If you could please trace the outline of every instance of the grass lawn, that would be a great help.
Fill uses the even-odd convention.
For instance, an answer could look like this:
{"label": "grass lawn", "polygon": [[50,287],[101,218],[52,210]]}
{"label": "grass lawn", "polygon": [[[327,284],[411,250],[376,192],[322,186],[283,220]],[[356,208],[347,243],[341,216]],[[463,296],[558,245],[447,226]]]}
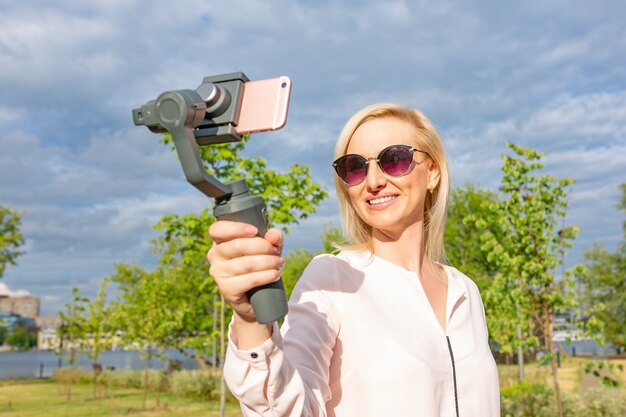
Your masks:
{"label": "grass lawn", "polygon": [[[110,417],[127,416],[208,417],[219,417],[219,404],[182,398],[177,398],[161,393],[158,406],[155,393],[149,393],[145,412],[141,410],[142,406],[143,392],[135,389],[112,388],[106,398],[97,400],[92,399],[93,392],[91,385],[72,385],[72,399],[68,402],[66,394],[66,387],[49,380],[6,380],[0,382],[0,417],[98,417],[105,416]],[[225,416],[232,417],[241,417],[241,413],[237,404],[227,404]]]}
{"label": "grass lawn", "polygon": [[[578,393],[585,389],[590,382],[600,384],[600,379],[589,374],[585,375],[584,369],[586,364],[591,360],[587,358],[563,358],[561,366],[558,370],[559,382],[562,389],[574,393]],[[550,386],[553,386],[552,374],[549,365],[540,365],[537,361],[529,364],[525,364],[524,371],[526,381],[532,383],[544,383]],[[499,376],[500,380],[500,387],[505,388],[510,387],[516,384],[518,380],[518,370],[517,365],[498,365]],[[607,370],[607,374],[620,383],[623,388],[626,383],[626,359],[611,360],[615,365],[620,364],[624,367],[624,371],[615,370],[611,372]]]}

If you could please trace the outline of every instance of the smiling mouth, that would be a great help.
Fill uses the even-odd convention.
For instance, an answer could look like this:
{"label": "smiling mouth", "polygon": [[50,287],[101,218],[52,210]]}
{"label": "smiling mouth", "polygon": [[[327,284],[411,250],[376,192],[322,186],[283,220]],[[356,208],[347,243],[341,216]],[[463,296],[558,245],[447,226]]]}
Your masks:
{"label": "smiling mouth", "polygon": [[375,205],[385,203],[393,200],[398,197],[396,196],[385,196],[387,197],[375,198],[376,199],[367,200],[369,205]]}

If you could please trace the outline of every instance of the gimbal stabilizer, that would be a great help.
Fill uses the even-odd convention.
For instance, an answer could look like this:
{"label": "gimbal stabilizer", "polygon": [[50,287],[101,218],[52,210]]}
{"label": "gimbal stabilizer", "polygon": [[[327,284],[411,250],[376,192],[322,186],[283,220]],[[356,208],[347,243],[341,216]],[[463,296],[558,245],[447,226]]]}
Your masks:
{"label": "gimbal stabilizer", "polygon": [[[187,180],[204,194],[215,199],[214,215],[219,220],[228,220],[249,223],[258,228],[259,236],[264,236],[267,230],[268,219],[265,204],[261,197],[250,195],[246,181],[239,180],[226,184],[222,183],[206,172],[202,163],[197,146],[239,141],[242,137],[235,133],[235,126],[238,120],[243,94],[244,84],[249,79],[241,72],[205,77],[201,85],[195,90],[184,90],[166,91],[157,98],[132,111],[135,125],[144,125],[155,133],[170,133]],[[285,292],[281,277],[280,281],[252,289],[248,294],[259,323],[270,323],[283,317],[287,312],[287,304]]]}

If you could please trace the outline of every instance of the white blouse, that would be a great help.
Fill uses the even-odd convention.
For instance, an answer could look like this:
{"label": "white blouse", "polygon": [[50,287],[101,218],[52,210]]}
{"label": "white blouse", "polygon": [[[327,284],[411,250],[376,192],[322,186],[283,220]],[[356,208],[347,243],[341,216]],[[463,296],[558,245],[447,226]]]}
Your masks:
{"label": "white blouse", "polygon": [[280,332],[275,324],[272,337],[256,349],[238,350],[236,336],[232,330],[224,370],[226,380],[231,392],[240,400],[244,416],[285,416],[374,417],[389,416],[500,417],[498,376],[495,362],[489,348],[483,305],[476,284],[455,268],[445,266],[448,282],[446,311],[447,323],[445,333],[438,321],[416,274],[370,253],[341,252],[337,255],[320,255],[312,261],[298,282],[289,302],[289,313]]}

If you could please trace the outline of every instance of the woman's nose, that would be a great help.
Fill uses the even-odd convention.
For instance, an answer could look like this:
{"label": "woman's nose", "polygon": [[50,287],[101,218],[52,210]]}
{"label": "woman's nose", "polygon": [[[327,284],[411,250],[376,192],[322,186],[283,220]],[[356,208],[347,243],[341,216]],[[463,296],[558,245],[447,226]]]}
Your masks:
{"label": "woman's nose", "polygon": [[383,172],[373,157],[369,162],[366,177],[366,184],[368,189],[373,191],[383,189],[386,183],[387,179],[385,173]]}

